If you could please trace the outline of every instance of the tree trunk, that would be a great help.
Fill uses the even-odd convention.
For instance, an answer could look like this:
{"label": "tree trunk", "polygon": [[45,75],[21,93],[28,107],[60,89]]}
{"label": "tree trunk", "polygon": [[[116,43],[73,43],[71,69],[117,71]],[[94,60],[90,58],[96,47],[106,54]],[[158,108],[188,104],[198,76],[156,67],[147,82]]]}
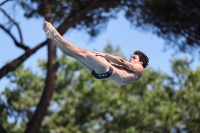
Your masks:
{"label": "tree trunk", "polygon": [[[38,133],[41,126],[42,121],[46,114],[53,92],[55,82],[57,67],[58,69],[58,64],[56,58],[56,47],[52,40],[48,39],[47,44],[48,42],[48,56],[47,69],[47,73],[44,90],[42,96],[35,112],[35,113],[30,121],[29,120],[28,126],[25,132],[26,133]],[[48,4],[48,0],[43,0],[44,5],[45,19],[51,23],[52,23],[51,12],[51,8],[49,2]]]}
{"label": "tree trunk", "polygon": [[42,96],[35,112],[35,113],[32,118],[29,122],[26,130],[25,133],[38,133],[43,119],[44,118],[47,111],[48,106],[51,99],[54,87],[55,80],[56,76],[56,72],[58,67],[56,60],[56,47],[53,43],[53,41],[49,40],[48,43],[48,58],[47,69],[47,73],[44,90]]}
{"label": "tree trunk", "polygon": [[2,124],[1,123],[0,121],[0,133],[7,133]]}

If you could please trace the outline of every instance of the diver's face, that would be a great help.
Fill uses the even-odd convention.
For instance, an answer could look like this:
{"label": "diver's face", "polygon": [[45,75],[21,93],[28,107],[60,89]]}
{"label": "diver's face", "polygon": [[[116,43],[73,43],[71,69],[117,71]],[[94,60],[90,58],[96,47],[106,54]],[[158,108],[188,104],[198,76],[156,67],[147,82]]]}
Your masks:
{"label": "diver's face", "polygon": [[139,56],[138,55],[135,55],[131,56],[131,57],[129,62],[135,64],[141,64],[143,63],[139,60]]}

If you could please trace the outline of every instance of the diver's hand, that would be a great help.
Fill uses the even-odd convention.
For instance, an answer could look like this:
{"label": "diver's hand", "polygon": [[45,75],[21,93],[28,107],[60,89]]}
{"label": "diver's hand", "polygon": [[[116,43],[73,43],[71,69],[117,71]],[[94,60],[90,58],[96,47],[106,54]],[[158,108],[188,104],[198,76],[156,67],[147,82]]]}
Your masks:
{"label": "diver's hand", "polygon": [[95,54],[95,56],[100,56],[105,58],[107,54],[105,53],[93,51],[91,52]]}

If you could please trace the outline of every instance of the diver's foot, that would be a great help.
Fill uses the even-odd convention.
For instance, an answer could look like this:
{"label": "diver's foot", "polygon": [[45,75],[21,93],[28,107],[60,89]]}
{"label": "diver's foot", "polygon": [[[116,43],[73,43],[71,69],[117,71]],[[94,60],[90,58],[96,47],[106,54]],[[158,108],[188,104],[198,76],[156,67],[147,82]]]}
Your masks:
{"label": "diver's foot", "polygon": [[59,35],[59,34],[52,24],[46,21],[44,21],[43,28],[44,32],[46,33],[47,37],[52,39]]}

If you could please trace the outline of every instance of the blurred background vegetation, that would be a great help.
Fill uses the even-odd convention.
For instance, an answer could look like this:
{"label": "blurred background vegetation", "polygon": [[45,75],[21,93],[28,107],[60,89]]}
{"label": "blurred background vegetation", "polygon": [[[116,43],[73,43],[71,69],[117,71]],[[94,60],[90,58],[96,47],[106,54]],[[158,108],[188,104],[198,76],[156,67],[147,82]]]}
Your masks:
{"label": "blurred background vegetation", "polygon": [[[1,2],[0,12],[9,20],[8,23],[0,23],[0,29],[4,31],[11,39],[16,47],[24,50],[24,54],[9,62],[0,69],[0,78],[5,77],[10,81],[10,86],[6,87],[0,95],[0,132],[3,133],[74,133],[148,133],[152,132],[157,133],[198,133],[200,130],[199,122],[200,124],[200,66],[193,70],[190,65],[193,61],[186,58],[178,59],[174,57],[171,61],[171,70],[173,75],[147,68],[139,81],[128,85],[119,87],[105,80],[98,80],[93,78],[88,71],[83,68],[72,59],[64,55],[57,57],[55,45],[48,39],[32,48],[24,44],[20,28],[18,24],[3,6],[10,3],[21,8],[24,12],[24,17],[28,19],[34,17],[39,18],[43,18],[57,26],[58,31],[63,35],[69,28],[82,29],[86,30],[91,37],[97,36],[105,26],[110,19],[117,17],[116,14],[123,10],[127,19],[133,25],[141,28],[144,30],[149,30],[166,40],[168,48],[176,49],[179,52],[199,52],[200,40],[200,2],[196,0],[186,1],[182,0],[178,1],[174,0],[163,1],[153,0],[116,0],[114,1],[108,0],[16,0],[6,0]],[[47,60],[41,58],[38,62],[39,72],[33,72],[33,70],[24,67],[23,63],[38,50],[44,46],[47,46],[48,56]],[[125,57],[118,47],[113,47],[111,43],[105,47],[104,52]],[[17,27],[20,38],[19,42],[9,30],[13,27]],[[8,121],[12,118],[12,122]]]}

